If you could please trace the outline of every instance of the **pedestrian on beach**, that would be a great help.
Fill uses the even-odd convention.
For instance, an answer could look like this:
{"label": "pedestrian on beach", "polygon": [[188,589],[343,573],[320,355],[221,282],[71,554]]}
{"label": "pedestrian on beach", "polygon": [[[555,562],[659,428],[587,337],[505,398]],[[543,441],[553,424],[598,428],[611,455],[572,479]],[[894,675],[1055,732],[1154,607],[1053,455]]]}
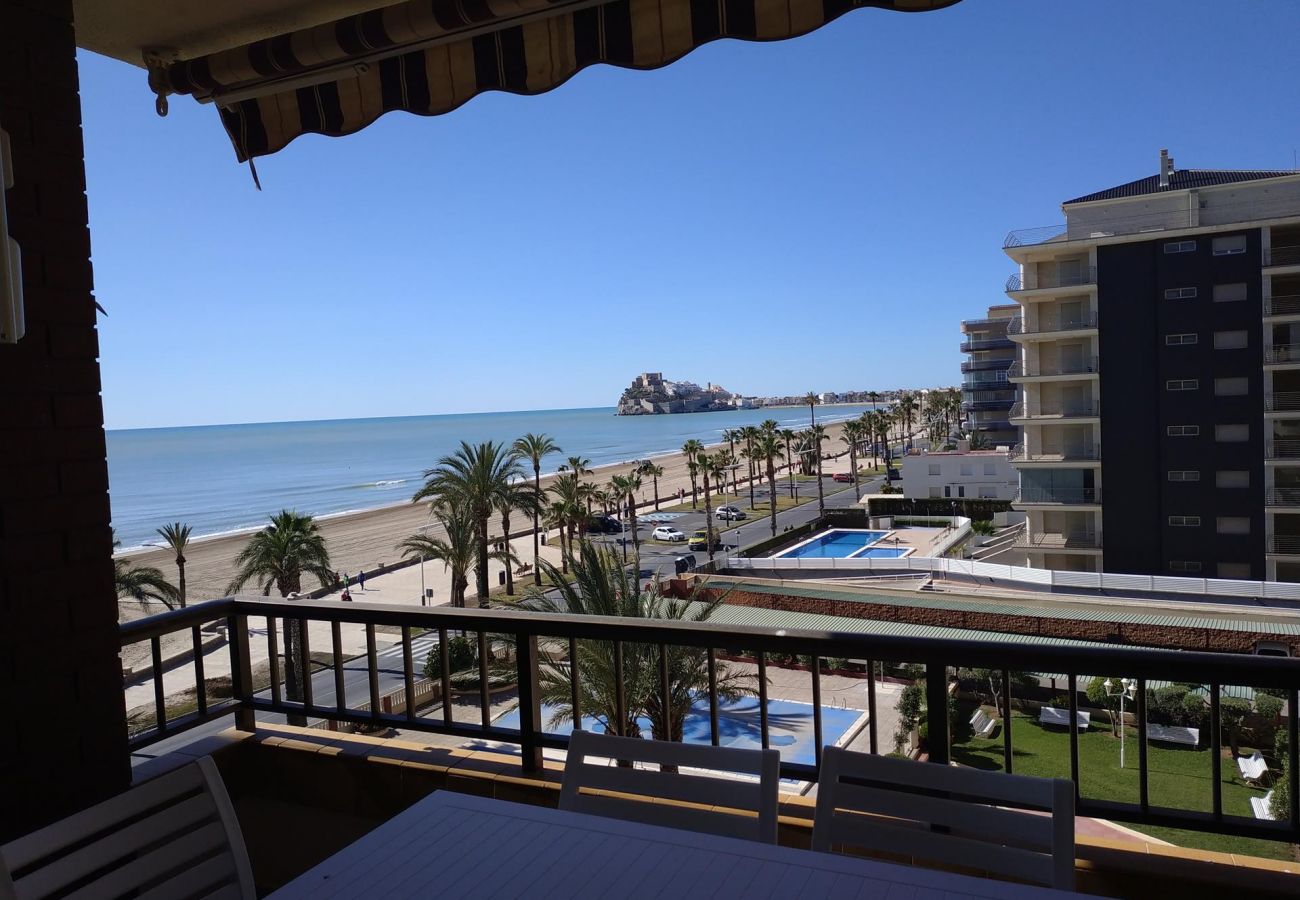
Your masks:
{"label": "pedestrian on beach", "polygon": [[358,585],[360,590],[365,591],[365,575],[364,570],[360,570],[358,574]]}
{"label": "pedestrian on beach", "polygon": [[342,574],[342,586],[345,592],[350,584],[348,573],[344,572]]}

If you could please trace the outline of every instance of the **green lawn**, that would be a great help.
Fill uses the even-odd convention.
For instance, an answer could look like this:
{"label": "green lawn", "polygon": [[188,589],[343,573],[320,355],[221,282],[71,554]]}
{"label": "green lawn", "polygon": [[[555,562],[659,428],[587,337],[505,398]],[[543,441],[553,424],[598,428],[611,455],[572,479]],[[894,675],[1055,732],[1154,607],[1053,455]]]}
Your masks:
{"label": "green lawn", "polygon": [[[1212,804],[1211,752],[1150,743],[1148,747],[1148,788],[1151,805],[1209,812]],[[1081,795],[1093,799],[1139,803],[1138,746],[1136,728],[1128,728],[1126,739],[1126,767],[1119,769],[1119,741],[1104,725],[1078,735]],[[1016,713],[1012,724],[1014,773],[1063,778],[1070,778],[1069,736],[1061,729],[1041,726],[1036,718]],[[1293,859],[1290,846],[1285,843],[1143,825],[1129,827],[1181,846],[1278,859]],[[952,748],[955,762],[981,769],[1003,770],[1003,736],[999,726],[987,740],[972,736],[967,725],[974,706],[964,705]],[[1225,755],[1221,768],[1223,808],[1226,814],[1252,817],[1249,798],[1267,792],[1243,783],[1232,760]]]}

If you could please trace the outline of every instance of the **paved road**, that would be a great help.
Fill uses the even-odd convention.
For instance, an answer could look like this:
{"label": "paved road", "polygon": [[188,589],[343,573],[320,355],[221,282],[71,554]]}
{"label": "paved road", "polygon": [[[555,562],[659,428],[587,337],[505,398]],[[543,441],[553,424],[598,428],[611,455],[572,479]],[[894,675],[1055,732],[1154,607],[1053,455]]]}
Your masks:
{"label": "paved road", "polygon": [[[641,543],[642,577],[671,576],[674,572],[674,559],[690,552],[684,544],[668,545],[650,542],[649,537],[655,523],[638,522]],[[231,721],[224,717],[142,749],[132,756],[133,764],[164,754],[205,736],[217,733],[229,727]],[[402,646],[398,643],[376,651],[380,695],[400,689],[404,681]],[[777,513],[777,533],[813,520],[818,514],[815,481],[798,482],[799,498],[810,498],[805,504]],[[770,519],[762,515],[723,535],[725,548],[719,554],[754,545],[771,537]],[[369,700],[366,658],[361,656],[344,664],[344,691],[348,704],[355,705]],[[839,483],[826,476],[824,480],[824,498],[827,509],[845,509],[856,505],[852,485]],[[323,707],[333,706],[336,700],[333,671],[328,669],[314,675],[312,681],[314,703]],[[420,676],[429,649],[436,644],[436,634],[413,636],[412,647],[416,676]],[[705,516],[702,509],[698,512],[685,513],[671,523],[687,533],[704,528]],[[257,721],[282,724],[287,721],[284,715],[258,712]],[[863,495],[878,490],[883,479],[878,477],[861,485]],[[768,498],[767,487],[755,487],[755,500],[760,509]],[[599,538],[617,548],[617,536]],[[695,552],[698,562],[707,561],[707,553]],[[269,689],[256,696],[270,698]],[[745,490],[742,501],[748,505],[748,494]],[[778,484],[778,491],[786,490],[785,484]],[[627,549],[630,558],[633,550],[629,542]]]}

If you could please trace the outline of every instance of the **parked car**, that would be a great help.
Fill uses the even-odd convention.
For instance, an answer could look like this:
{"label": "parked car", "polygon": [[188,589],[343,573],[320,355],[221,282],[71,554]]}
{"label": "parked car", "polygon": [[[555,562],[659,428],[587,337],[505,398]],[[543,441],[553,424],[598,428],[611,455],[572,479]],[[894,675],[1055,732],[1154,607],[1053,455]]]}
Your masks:
{"label": "parked car", "polygon": [[835,473],[832,477],[834,482],[849,483],[853,482],[853,473]]}
{"label": "parked car", "polygon": [[[703,529],[694,532],[689,539],[688,548],[693,551],[698,550],[709,550],[707,531]],[[722,541],[719,535],[715,534],[713,537],[713,545],[712,549],[717,550],[722,549],[723,545]]]}
{"label": "parked car", "polygon": [[694,570],[697,564],[696,557],[692,554],[686,554],[678,556],[674,559],[674,569],[675,575],[681,575]]}
{"label": "parked car", "polygon": [[715,512],[715,518],[729,521],[734,520],[742,520],[747,518],[747,514],[736,506],[726,505],[718,508]]}
{"label": "parked car", "polygon": [[587,533],[596,534],[619,534],[623,532],[624,528],[622,522],[618,519],[612,516],[604,515],[595,515],[588,521],[586,529]]}
{"label": "parked car", "polygon": [[887,477],[889,481],[894,481],[901,480],[901,472],[895,468],[891,468],[887,470]]}
{"label": "parked car", "polygon": [[681,530],[671,526],[662,525],[655,528],[651,535],[653,539],[672,542],[686,541],[686,535]]}

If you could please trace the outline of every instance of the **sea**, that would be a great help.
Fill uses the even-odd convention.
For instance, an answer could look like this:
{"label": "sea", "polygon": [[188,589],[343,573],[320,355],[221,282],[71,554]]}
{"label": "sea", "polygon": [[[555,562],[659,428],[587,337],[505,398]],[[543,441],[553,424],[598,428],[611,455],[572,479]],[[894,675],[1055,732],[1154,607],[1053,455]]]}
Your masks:
{"label": "sea", "polygon": [[[134,549],[156,541],[155,528],[175,520],[192,525],[196,537],[229,534],[262,526],[269,515],[286,508],[324,517],[407,502],[423,481],[423,473],[464,442],[492,441],[507,443],[528,432],[546,433],[562,450],[543,462],[543,473],[554,471],[570,456],[582,456],[596,466],[673,454],[692,437],[707,444],[721,442],[723,431],[774,419],[787,429],[808,424],[809,408],[795,406],[672,415],[616,416],[614,407],[116,430],[106,432],[113,526],[123,549]],[[817,408],[817,420],[828,424],[861,415],[870,405],[831,405]]]}

